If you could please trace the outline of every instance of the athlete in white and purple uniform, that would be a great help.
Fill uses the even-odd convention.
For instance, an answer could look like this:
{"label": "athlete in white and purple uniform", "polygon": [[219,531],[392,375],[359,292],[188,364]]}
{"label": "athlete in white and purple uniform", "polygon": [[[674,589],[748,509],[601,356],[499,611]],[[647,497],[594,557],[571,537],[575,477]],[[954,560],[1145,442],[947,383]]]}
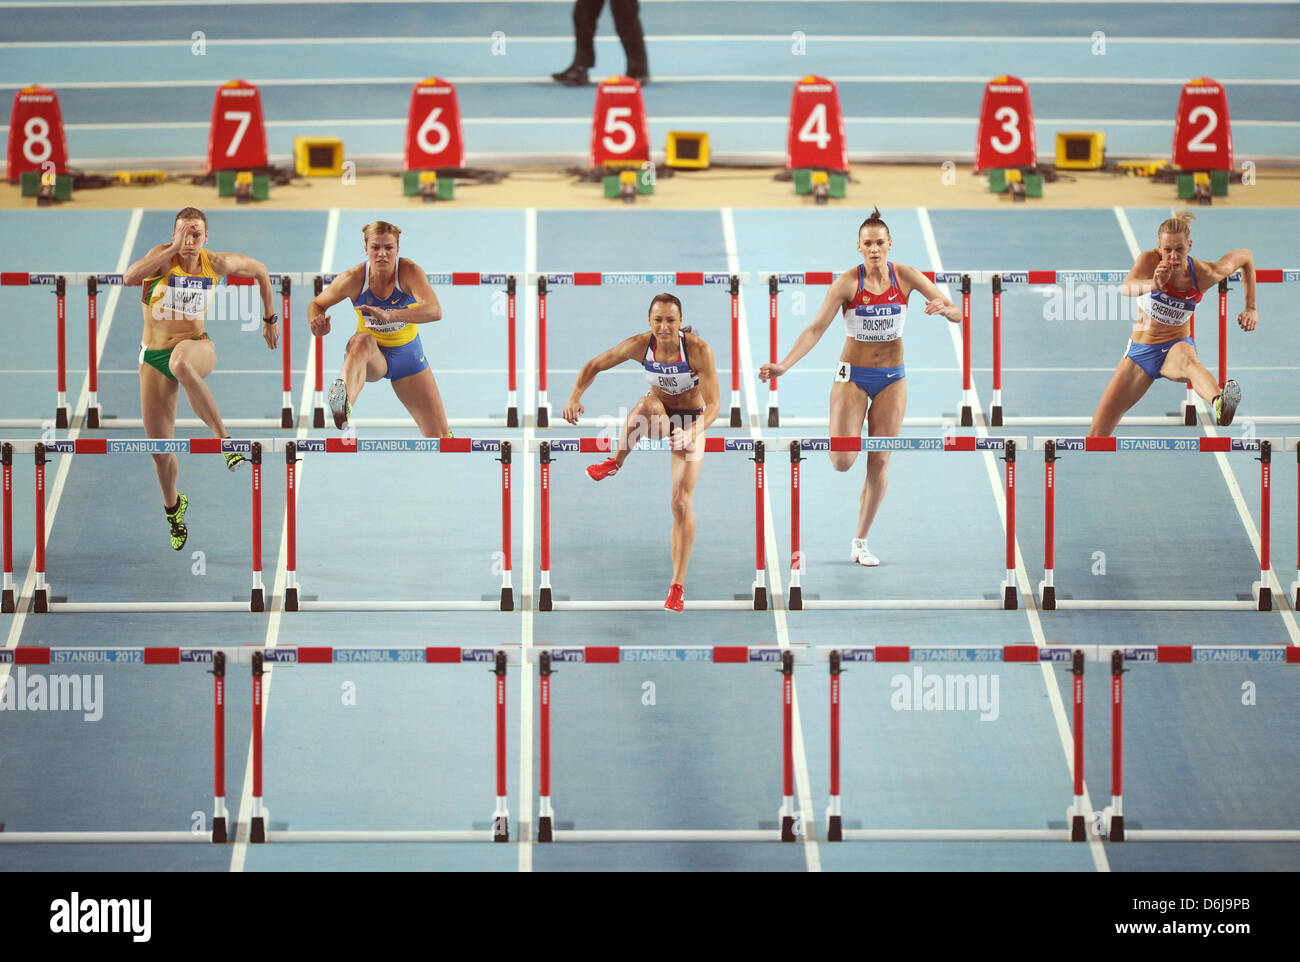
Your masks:
{"label": "athlete in white and purple uniform", "polygon": [[1191,258],[1190,211],[1181,211],[1159,225],[1157,248],[1140,254],[1121,289],[1125,295],[1138,297],[1138,319],[1128,346],[1094,413],[1088,436],[1110,437],[1125,413],[1142,398],[1154,381],[1160,377],[1191,385],[1198,395],[1211,404],[1217,425],[1230,425],[1242,396],[1236,380],[1226,380],[1221,393],[1215,378],[1200,361],[1190,334],[1192,316],[1204,292],[1241,269],[1246,306],[1237,319],[1242,331],[1253,331],[1257,325],[1255,270],[1253,255],[1249,249],[1232,250],[1211,264]]}
{"label": "athlete in white and purple uniform", "polygon": [[[961,322],[961,309],[942,296],[929,278],[913,267],[887,261],[893,240],[877,208],[859,227],[857,246],[864,263],[837,276],[813,322],[798,337],[781,364],[763,364],[758,375],[763,380],[784,375],[818,343],[837,314],[843,314],[846,339],[830,394],[830,432],[832,436],[858,436],[865,416],[870,436],[897,436],[903,421],[907,399],[902,336],[909,294],[916,289],[926,298],[925,314],[940,314],[953,322]],[[868,452],[866,478],[860,499],[856,533],[851,543],[851,560],[866,567],[880,564],[868,548],[867,535],[884,496],[887,484],[888,452]],[[858,451],[832,451],[829,456],[836,471],[846,471],[854,464]]]}
{"label": "athlete in white and purple uniform", "polygon": [[633,445],[643,437],[670,438],[672,450],[672,524],[671,545],[673,573],[665,609],[683,611],[684,579],[694,541],[695,521],[692,506],[693,491],[700,472],[705,432],[720,413],[720,393],[713,351],[702,338],[683,326],[682,304],[675,295],[664,293],[654,297],[647,316],[651,334],[635,334],[586,363],[580,372],[561,416],[573,425],[585,411],[580,399],[599,373],[626,361],[636,361],[644,368],[650,391],[630,410],[622,428],[614,456],[587,468],[588,475],[597,482],[615,474],[623,465]]}

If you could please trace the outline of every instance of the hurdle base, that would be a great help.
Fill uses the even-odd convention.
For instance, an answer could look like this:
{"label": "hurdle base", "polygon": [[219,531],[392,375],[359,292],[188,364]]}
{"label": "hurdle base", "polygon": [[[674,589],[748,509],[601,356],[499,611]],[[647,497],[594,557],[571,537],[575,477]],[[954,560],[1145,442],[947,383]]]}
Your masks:
{"label": "hurdle base", "polygon": [[16,609],[16,595],[14,589],[4,589],[2,598],[0,598],[0,612],[5,613],[14,613]]}
{"label": "hurdle base", "polygon": [[1016,610],[1018,607],[1018,597],[1017,586],[1007,582],[1002,582],[1003,602],[1003,610]]}
{"label": "hurdle base", "polygon": [[507,815],[502,815],[494,814],[493,821],[493,836],[492,841],[495,843],[504,843],[510,841],[509,826],[509,820]]}
{"label": "hurdle base", "polygon": [[250,604],[249,609],[252,612],[261,612],[265,610],[265,606],[264,589],[259,587],[251,590]]}
{"label": "hurdle base", "polygon": [[1108,838],[1110,842],[1125,842],[1124,815],[1110,815],[1108,822]]}
{"label": "hurdle base", "polygon": [[1040,582],[1039,587],[1041,600],[1040,607],[1045,610],[1056,610],[1056,602],[1055,589],[1054,585],[1049,585],[1044,582]]}
{"label": "hurdle base", "polygon": [[1262,582],[1254,582],[1252,585],[1252,594],[1256,601],[1258,611],[1272,611],[1272,592],[1271,587]]}
{"label": "hurdle base", "polygon": [[1196,410],[1193,404],[1185,402],[1183,406],[1183,422],[1184,426],[1196,426],[1197,423]]}
{"label": "hurdle base", "polygon": [[294,427],[293,413],[291,407],[283,407],[281,414],[281,421],[280,425],[282,429],[290,429]]}
{"label": "hurdle base", "polygon": [[770,406],[768,410],[768,415],[767,426],[773,428],[780,427],[780,421],[779,410],[777,406]]}
{"label": "hurdle base", "polygon": [[[549,409],[544,406],[538,406],[535,420],[537,428],[549,427]],[[518,426],[516,424],[508,426]]]}
{"label": "hurdle base", "polygon": [[735,428],[742,427],[741,412],[739,406],[733,405],[730,411],[730,419],[729,426]]}
{"label": "hurdle base", "polygon": [[59,429],[67,429],[69,426],[69,414],[67,406],[61,406],[56,409],[55,427]]}
{"label": "hurdle base", "polygon": [[790,610],[802,610],[803,606],[801,586],[794,585],[789,587],[788,591],[787,608]]}
{"label": "hurdle base", "polygon": [[1300,610],[1300,579],[1290,585],[1293,602],[1293,606],[1296,610]]}
{"label": "hurdle base", "polygon": [[100,407],[98,405],[87,408],[85,418],[85,423],[87,428],[95,429],[99,428],[100,422]]}
{"label": "hurdle base", "polygon": [[781,842],[795,842],[797,839],[794,829],[794,824],[795,820],[793,815],[782,815],[781,820]]}
{"label": "hurdle base", "polygon": [[250,834],[249,843],[266,843],[265,821],[263,816],[256,816],[251,819]]}
{"label": "hurdle base", "polygon": [[1080,842],[1087,841],[1087,834],[1086,821],[1084,815],[1073,813],[1073,809],[1070,809],[1071,831],[1070,842]]}
{"label": "hurdle base", "polygon": [[753,609],[757,611],[764,611],[768,610],[768,599],[767,588],[764,586],[754,585]]}
{"label": "hurdle base", "polygon": [[973,409],[970,404],[962,403],[960,411],[960,426],[965,427],[970,427],[974,426]]}
{"label": "hurdle base", "polygon": [[513,405],[508,408],[506,418],[506,426],[513,428],[519,427],[519,418],[518,407]]}
{"label": "hurdle base", "polygon": [[1002,405],[992,405],[990,412],[990,425],[994,427],[1003,427],[1003,409]]}
{"label": "hurdle base", "polygon": [[319,429],[325,427],[325,413],[323,407],[315,407],[313,415],[313,427]]}
{"label": "hurdle base", "polygon": [[539,598],[538,607],[539,611],[553,611],[552,593],[550,587],[544,587],[539,590]]}
{"label": "hurdle base", "polygon": [[843,842],[842,816],[838,815],[828,815],[827,842]]}
{"label": "hurdle base", "polygon": [[509,587],[504,587],[501,589],[500,606],[500,610],[505,611],[514,611],[513,590]]}
{"label": "hurdle base", "polygon": [[288,611],[299,611],[298,587],[289,587],[285,589],[283,610]]}
{"label": "hurdle base", "polygon": [[212,836],[211,840],[213,844],[222,844],[228,841],[226,818],[222,817],[214,818]]}
{"label": "hurdle base", "polygon": [[49,597],[47,588],[40,588],[35,590],[33,601],[34,611],[37,613],[49,613]]}
{"label": "hurdle base", "polygon": [[537,842],[542,843],[553,843],[554,839],[552,829],[552,818],[548,816],[541,816],[538,821],[538,829]]}

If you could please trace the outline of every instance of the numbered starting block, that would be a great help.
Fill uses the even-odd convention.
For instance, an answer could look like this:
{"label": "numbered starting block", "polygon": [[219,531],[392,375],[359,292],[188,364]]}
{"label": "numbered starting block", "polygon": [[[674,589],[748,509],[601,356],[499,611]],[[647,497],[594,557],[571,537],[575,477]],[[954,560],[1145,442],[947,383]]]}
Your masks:
{"label": "numbered starting block", "polygon": [[223,197],[234,197],[237,203],[246,203],[252,200],[269,200],[270,177],[266,174],[256,174],[250,171],[240,171],[224,170],[217,173],[218,196]]}
{"label": "numbered starting block", "polygon": [[817,169],[801,168],[793,170],[793,179],[796,195],[812,195],[817,204],[826,204],[829,198],[842,199],[846,197],[847,175],[840,173]]}
{"label": "numbered starting block", "polygon": [[73,178],[70,174],[56,174],[52,172],[24,171],[20,176],[21,196],[26,197],[35,197],[39,206],[47,206],[56,203],[72,200]]}
{"label": "numbered starting block", "polygon": [[1027,197],[1042,198],[1044,178],[1042,174],[1017,168],[994,168],[989,171],[990,192],[1008,194],[1014,202],[1023,202]]}
{"label": "numbered starting block", "polygon": [[654,194],[654,180],[643,172],[639,173],[635,170],[623,170],[606,174],[602,178],[605,199],[614,199],[621,198],[625,204],[633,204],[638,194],[649,195]]}
{"label": "numbered starting block", "polygon": [[419,196],[427,203],[442,200],[452,200],[454,196],[454,179],[449,175],[439,176],[436,170],[409,170],[403,172],[403,195],[410,197]]}
{"label": "numbered starting block", "polygon": [[1178,200],[1194,201],[1204,206],[1211,205],[1213,196],[1228,196],[1229,172],[1224,170],[1215,170],[1178,173],[1177,178]]}

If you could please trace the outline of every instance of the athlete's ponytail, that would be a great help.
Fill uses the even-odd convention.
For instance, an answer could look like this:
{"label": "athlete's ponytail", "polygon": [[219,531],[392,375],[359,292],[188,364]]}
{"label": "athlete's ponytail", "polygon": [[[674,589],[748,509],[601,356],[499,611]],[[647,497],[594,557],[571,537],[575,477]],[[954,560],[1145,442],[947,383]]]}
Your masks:
{"label": "athlete's ponytail", "polygon": [[887,237],[892,240],[892,237],[887,226],[881,217],[881,213],[878,208],[873,206],[873,210],[871,214],[859,227],[859,235],[863,228],[874,226],[883,227],[886,231]]}
{"label": "athlete's ponytail", "polygon": [[1191,211],[1184,209],[1175,212],[1173,216],[1161,223],[1158,229],[1158,235],[1169,234],[1182,234],[1187,236],[1190,241],[1191,231],[1191,221],[1195,219],[1195,215]]}

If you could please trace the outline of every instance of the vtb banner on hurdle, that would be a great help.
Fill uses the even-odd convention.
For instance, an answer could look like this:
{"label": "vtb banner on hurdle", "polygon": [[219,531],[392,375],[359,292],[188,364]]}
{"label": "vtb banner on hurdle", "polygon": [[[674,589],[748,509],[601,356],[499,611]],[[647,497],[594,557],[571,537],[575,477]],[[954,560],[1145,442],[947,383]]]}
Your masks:
{"label": "vtb banner on hurdle", "polygon": [[[213,677],[213,739],[214,803],[213,831],[0,831],[0,844],[197,843],[224,843],[236,841],[225,802],[225,722],[227,663],[250,665],[252,678],[251,807],[247,838],[250,843],[315,842],[506,842],[510,840],[507,788],[506,723],[507,667],[521,664],[516,648],[432,647],[416,648],[292,646],[225,648],[189,647],[65,647],[19,646],[0,650],[0,665],[27,666],[77,665],[206,666]],[[488,665],[493,676],[494,704],[495,799],[490,830],[328,830],[324,831],[270,830],[264,791],[264,684],[271,667],[324,664]]]}
{"label": "vtb banner on hurdle", "polygon": [[[54,427],[65,430],[72,422],[67,398],[66,319],[66,299],[68,286],[85,286],[87,295],[88,401],[83,428],[141,428],[144,424],[140,418],[103,417],[98,394],[99,338],[98,323],[99,312],[98,299],[100,287],[125,287],[124,276],[120,273],[55,272],[0,272],[0,287],[53,287],[55,296],[56,354],[56,399]],[[271,285],[279,288],[281,299],[281,393],[279,417],[247,418],[226,418],[225,425],[235,428],[262,427],[293,428],[291,351],[292,321],[291,284],[302,283],[303,274],[270,274]],[[0,427],[45,427],[47,419],[29,417],[0,419]],[[255,285],[255,278],[230,276],[225,279],[226,291]],[[202,427],[202,422],[195,418],[182,418],[175,421],[178,427]]]}
{"label": "vtb banner on hurdle", "polygon": [[739,332],[739,303],[740,285],[749,282],[749,274],[712,271],[672,271],[664,272],[642,271],[601,272],[597,271],[567,271],[528,274],[529,283],[536,285],[538,301],[538,376],[536,426],[549,427],[550,404],[548,400],[548,297],[553,287],[632,286],[650,285],[661,289],[686,286],[726,286],[730,295],[731,379],[730,427],[741,427]]}
{"label": "vtb banner on hurdle", "polygon": [[[1272,610],[1270,557],[1271,475],[1271,452],[1283,443],[1281,438],[1201,437],[1034,437],[1034,450],[1044,451],[1045,518],[1044,577],[1039,585],[1042,608],[1161,610]],[[1055,560],[1055,504],[1057,484],[1057,466],[1063,452],[1148,452],[1213,453],[1247,452],[1257,454],[1261,469],[1260,530],[1260,580],[1251,585],[1252,600],[1189,600],[1067,599],[1058,597],[1054,580]]]}

